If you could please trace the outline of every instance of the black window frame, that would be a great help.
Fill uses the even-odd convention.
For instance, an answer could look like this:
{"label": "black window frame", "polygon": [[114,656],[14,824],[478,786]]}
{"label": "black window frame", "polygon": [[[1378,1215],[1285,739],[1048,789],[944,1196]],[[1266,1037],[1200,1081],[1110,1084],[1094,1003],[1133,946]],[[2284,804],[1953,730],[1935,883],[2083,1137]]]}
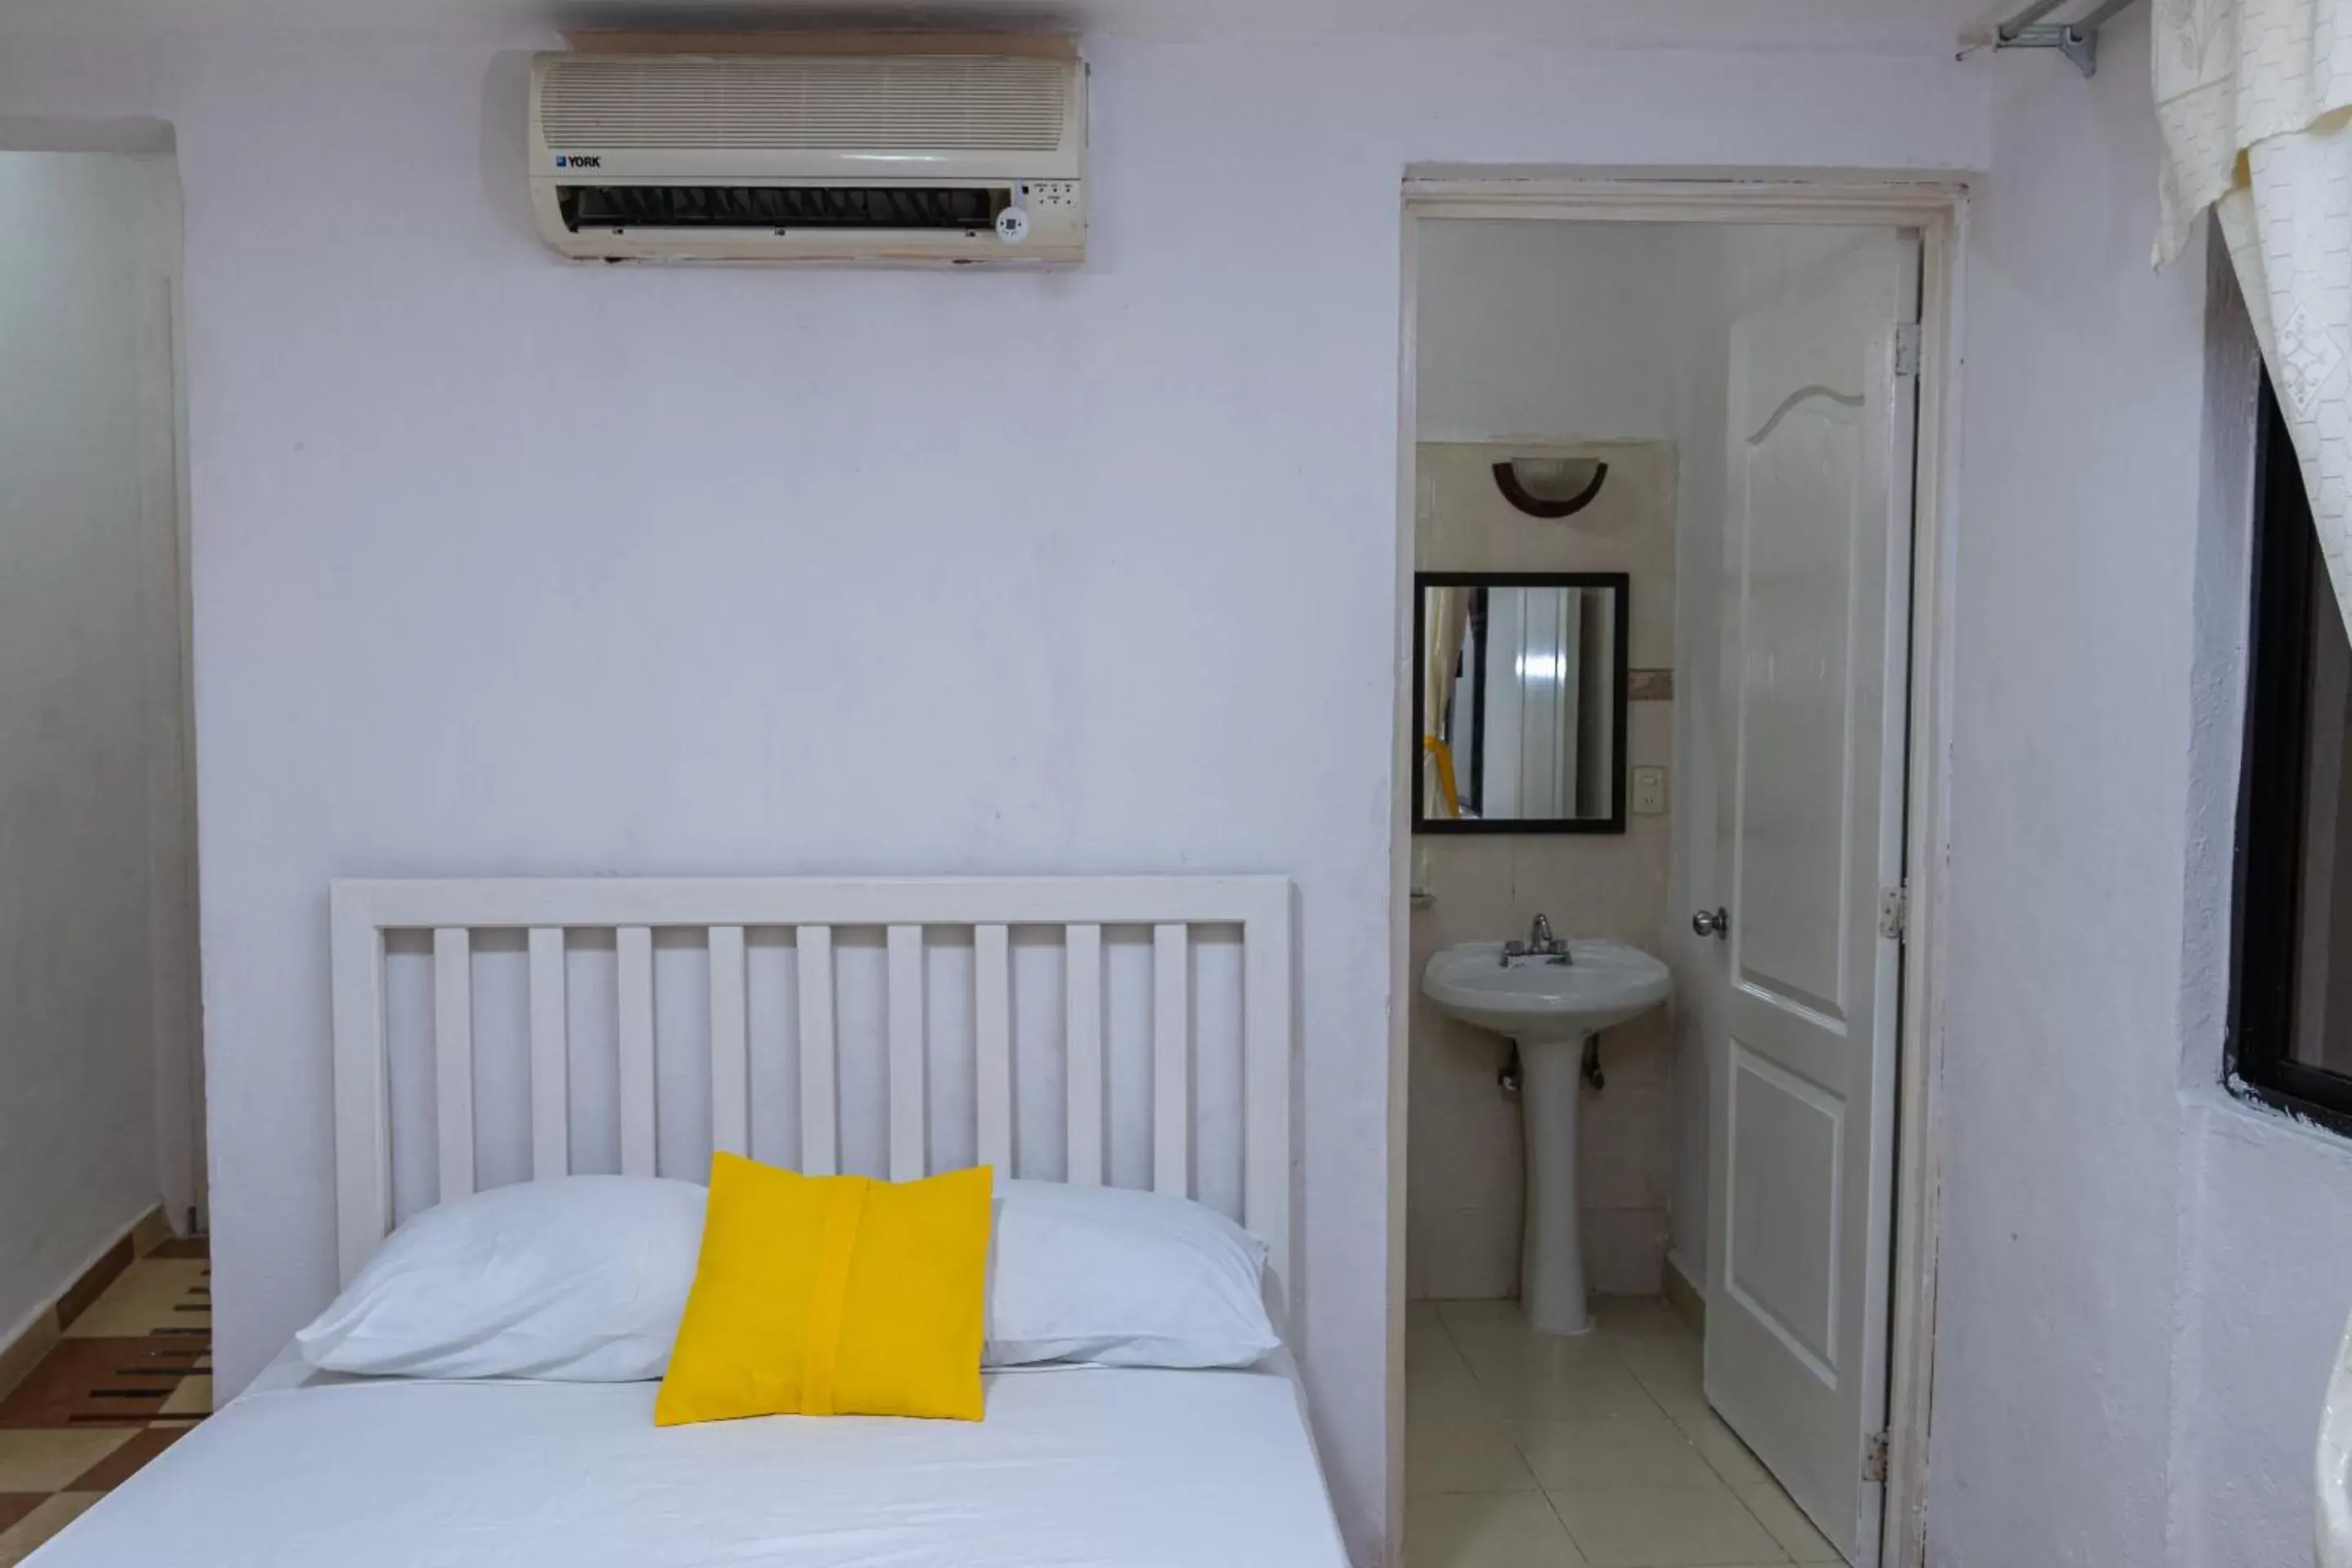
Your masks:
{"label": "black window frame", "polygon": [[2336,613],[2334,595],[2317,554],[2307,493],[2276,397],[2266,377],[2261,390],[2256,447],[2245,722],[2239,792],[2227,1065],[2231,1089],[2352,1136],[2352,1079],[2293,1059],[2302,882],[2313,616]]}

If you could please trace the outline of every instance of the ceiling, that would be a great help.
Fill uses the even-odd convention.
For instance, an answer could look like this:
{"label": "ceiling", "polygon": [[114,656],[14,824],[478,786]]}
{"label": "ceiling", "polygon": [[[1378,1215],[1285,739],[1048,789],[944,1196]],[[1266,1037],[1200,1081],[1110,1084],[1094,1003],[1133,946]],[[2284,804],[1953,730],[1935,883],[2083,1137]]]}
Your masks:
{"label": "ceiling", "polygon": [[695,0],[0,0],[0,29],[80,34],[254,28],[318,32],[507,34],[572,26],[1052,28],[1089,34],[1130,33],[1166,37],[1265,37],[1343,34],[1479,36],[1627,43],[1767,45],[1924,52],[1952,47],[1966,29],[2016,5],[1987,6],[1987,0],[982,0],[950,6],[923,0],[886,0],[855,6],[785,0],[766,4],[712,5]]}

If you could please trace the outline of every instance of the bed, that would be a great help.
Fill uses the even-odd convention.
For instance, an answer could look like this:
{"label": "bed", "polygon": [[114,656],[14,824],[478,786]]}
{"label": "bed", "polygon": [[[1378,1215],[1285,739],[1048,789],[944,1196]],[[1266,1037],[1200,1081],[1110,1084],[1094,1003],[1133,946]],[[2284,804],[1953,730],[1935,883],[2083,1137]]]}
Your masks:
{"label": "bed", "polygon": [[[1278,1306],[1291,1262],[1290,889],[1277,878],[843,880],[762,879],[345,882],[331,893],[339,1259],[348,1280],[393,1226],[397,1189],[445,1202],[471,1192],[496,1152],[477,1110],[476,942],[515,952],[529,1083],[528,1149],[504,1152],[534,1180],[566,1174],[572,1163],[579,986],[566,953],[610,933],[618,1168],[649,1174],[681,1159],[656,1101],[675,1078],[676,1030],[656,1028],[655,939],[694,933],[698,1054],[707,1058],[708,1147],[741,1153],[774,1141],[778,1074],[796,1088],[791,1163],[815,1174],[862,1163],[904,1180],[970,1157],[1040,1175],[1024,1142],[1059,1143],[1056,1178],[1084,1184],[1115,1180],[1227,1205],[1268,1247],[1268,1289]],[[1265,1563],[1339,1568],[1346,1563],[1288,1352],[1243,1370],[1051,1366],[991,1373],[983,1422],[777,1416],[656,1429],[650,1417],[656,1384],[362,1378],[314,1371],[289,1348],[243,1393],[39,1551],[35,1568],[170,1562],[208,1568],[344,1565],[880,1565],[1094,1564],[1113,1568]],[[400,1039],[387,959],[415,931],[430,981],[421,1040]],[[1039,935],[1054,949],[1055,1071],[1043,1071],[1017,996],[1035,992]],[[394,1127],[404,1050],[433,1060],[431,1138]],[[747,950],[779,932],[789,1036]],[[835,961],[835,937],[882,932],[871,970]],[[1212,1067],[1206,1014],[1233,1013],[1235,1060]],[[854,1027],[860,973],[879,991],[879,1029]],[[874,1116],[844,1113],[858,1081],[874,1088]],[[926,947],[942,942],[959,962],[948,987]],[[1236,932],[1237,963],[1221,971],[1205,951]],[[395,1145],[427,1167],[396,1173]]]}

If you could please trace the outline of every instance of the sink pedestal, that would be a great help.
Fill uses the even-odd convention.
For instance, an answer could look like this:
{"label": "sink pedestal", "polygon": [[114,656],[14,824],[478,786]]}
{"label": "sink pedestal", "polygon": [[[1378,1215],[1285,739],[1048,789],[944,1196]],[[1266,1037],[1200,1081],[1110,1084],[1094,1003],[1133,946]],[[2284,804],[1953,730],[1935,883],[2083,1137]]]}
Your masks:
{"label": "sink pedestal", "polygon": [[1524,1209],[1521,1294],[1525,1314],[1535,1328],[1553,1334],[1581,1335],[1591,1328],[1581,1247],[1578,1177],[1583,1035],[1565,1039],[1519,1041],[1521,1099],[1527,1173]]}

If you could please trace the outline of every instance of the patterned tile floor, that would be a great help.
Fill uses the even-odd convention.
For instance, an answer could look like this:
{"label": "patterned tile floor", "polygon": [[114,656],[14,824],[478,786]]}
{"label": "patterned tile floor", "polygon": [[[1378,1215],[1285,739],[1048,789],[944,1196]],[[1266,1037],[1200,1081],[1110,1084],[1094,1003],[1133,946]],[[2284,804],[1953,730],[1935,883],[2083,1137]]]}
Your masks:
{"label": "patterned tile floor", "polygon": [[211,1412],[211,1316],[207,1245],[201,1237],[167,1241],[129,1266],[65,1325],[63,1339],[0,1404],[0,1568],[12,1568],[37,1546]]}

